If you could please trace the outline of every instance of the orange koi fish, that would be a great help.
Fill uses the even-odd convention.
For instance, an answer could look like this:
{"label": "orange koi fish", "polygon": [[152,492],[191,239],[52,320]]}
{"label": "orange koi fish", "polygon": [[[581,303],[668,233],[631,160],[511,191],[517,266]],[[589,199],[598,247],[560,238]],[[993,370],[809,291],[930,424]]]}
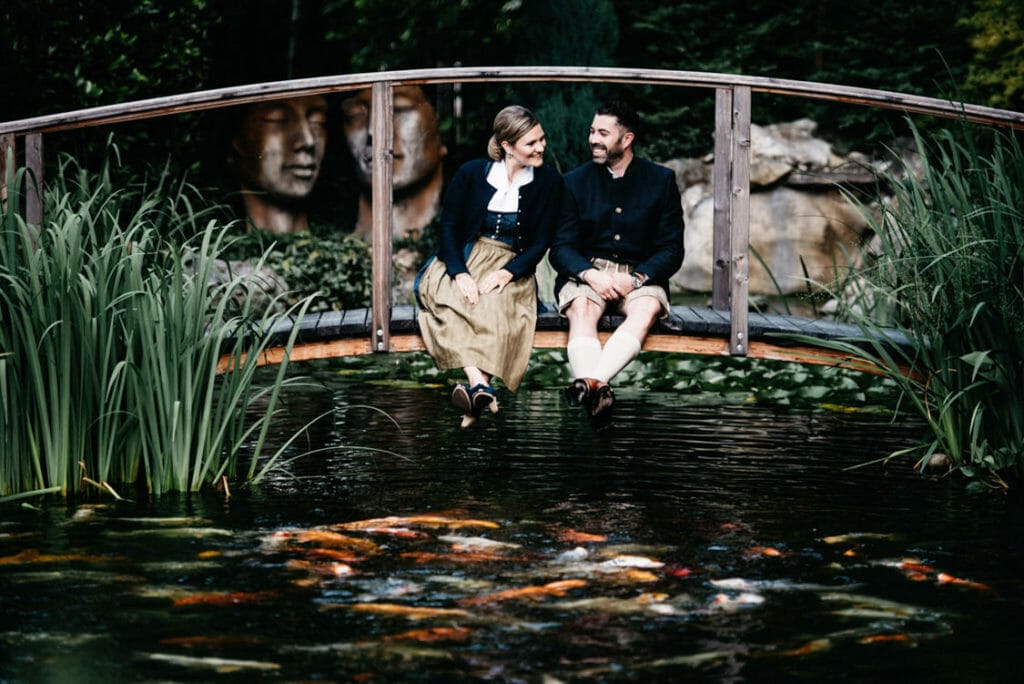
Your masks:
{"label": "orange koi fish", "polygon": [[379,552],[379,546],[368,540],[353,537],[326,530],[313,529],[294,532],[286,532],[275,534],[294,540],[299,543],[313,543],[321,546],[340,549],[350,549],[365,554],[373,554]]}
{"label": "orange koi fish", "polygon": [[492,529],[498,529],[500,525],[491,521],[455,518],[439,515],[417,515],[405,517],[392,516],[338,524],[334,527],[348,531],[395,527],[414,526],[463,528],[468,527],[480,527]]}
{"label": "orange koi fish", "polygon": [[459,609],[421,607],[408,606],[400,604],[380,603],[358,603],[346,605],[324,605],[325,609],[340,607],[360,612],[373,613],[405,617],[414,620],[447,617],[469,618],[470,613]]}
{"label": "orange koi fish", "polygon": [[464,627],[433,627],[429,628],[410,630],[402,633],[386,636],[380,639],[385,642],[402,641],[410,640],[422,643],[433,643],[447,641],[465,641],[474,630]]}
{"label": "orange koi fish", "polygon": [[573,543],[595,543],[607,541],[607,535],[593,534],[569,529],[563,530],[559,534],[559,539],[564,542]]}
{"label": "orange koi fish", "polygon": [[336,577],[340,577],[353,574],[355,572],[353,568],[345,563],[335,562],[323,564],[314,563],[309,561],[292,559],[286,563],[286,568],[294,570],[301,570],[316,574]]}
{"label": "orange koi fish", "polygon": [[899,563],[898,567],[904,570],[921,573],[934,573],[935,571],[933,567],[912,559],[905,559]]}
{"label": "orange koi fish", "polygon": [[791,554],[785,554],[774,547],[768,546],[755,546],[747,549],[744,554],[750,557],[757,556],[778,557]]}
{"label": "orange koi fish", "polygon": [[660,580],[659,576],[647,570],[635,569],[631,568],[614,574],[615,577],[624,579],[630,582],[654,582]]}
{"label": "orange koi fish", "polygon": [[992,591],[991,587],[985,584],[973,581],[955,577],[946,573],[940,573],[936,577],[939,584],[948,584],[986,591]]}
{"label": "orange koi fish", "polygon": [[248,647],[263,645],[265,640],[253,637],[223,636],[196,635],[183,637],[172,637],[160,639],[159,644],[179,646],[190,648],[195,647],[225,648]]}
{"label": "orange koi fish", "polygon": [[885,643],[905,643],[913,641],[908,635],[900,633],[894,634],[882,634],[865,636],[858,641],[862,644]]}
{"label": "orange koi fish", "polygon": [[296,548],[295,551],[299,552],[308,557],[329,559],[341,562],[358,562],[366,559],[360,556],[355,555],[349,552],[315,547],[313,548]]}
{"label": "orange koi fish", "polygon": [[544,585],[536,585],[506,590],[478,597],[469,598],[458,601],[459,605],[466,606],[471,606],[522,598],[536,599],[549,596],[563,597],[568,590],[588,585],[585,580],[577,579],[570,579],[552,582]]}
{"label": "orange koi fish", "polygon": [[443,562],[472,563],[479,563],[499,561],[525,561],[526,557],[518,556],[507,556],[480,552],[472,553],[460,552],[448,554],[425,552],[403,552],[400,557],[413,559],[418,563]]}
{"label": "orange koi fish", "polygon": [[430,538],[429,534],[420,531],[397,527],[382,527],[378,528],[368,528],[362,531],[371,534],[378,534],[391,536],[404,539],[421,539]]}
{"label": "orange koi fish", "polygon": [[175,606],[202,605],[225,606],[256,602],[278,596],[277,592],[265,591],[261,592],[206,593],[175,599],[171,605]]}
{"label": "orange koi fish", "polygon": [[678,578],[685,578],[690,576],[694,572],[688,567],[667,567],[664,571],[667,575]]}
{"label": "orange koi fish", "polygon": [[75,562],[111,562],[121,560],[115,557],[92,556],[81,554],[43,554],[35,550],[25,550],[12,556],[0,557],[0,565],[9,564],[42,563]]}
{"label": "orange koi fish", "polygon": [[832,644],[830,640],[825,638],[810,641],[796,648],[780,652],[776,655],[783,656],[802,656],[827,650],[831,648]]}

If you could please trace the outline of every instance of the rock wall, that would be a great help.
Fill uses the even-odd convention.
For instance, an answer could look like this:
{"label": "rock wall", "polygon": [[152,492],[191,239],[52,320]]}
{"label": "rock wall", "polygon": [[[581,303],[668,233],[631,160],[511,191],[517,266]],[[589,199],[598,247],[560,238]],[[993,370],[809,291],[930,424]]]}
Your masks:
{"label": "rock wall", "polygon": [[[838,155],[828,142],[814,137],[816,123],[805,118],[793,122],[751,127],[750,241],[753,248],[769,266],[771,274],[751,255],[749,293],[768,295],[806,292],[809,281],[832,282],[836,270],[855,266],[860,245],[871,236],[866,219],[845,198],[836,185],[874,183],[875,171],[870,161],[860,154]],[[672,278],[673,291],[708,292],[712,289],[713,191],[711,182],[713,155],[698,159],[678,159],[664,163],[676,172],[686,224],[685,240],[686,254],[682,269]]]}

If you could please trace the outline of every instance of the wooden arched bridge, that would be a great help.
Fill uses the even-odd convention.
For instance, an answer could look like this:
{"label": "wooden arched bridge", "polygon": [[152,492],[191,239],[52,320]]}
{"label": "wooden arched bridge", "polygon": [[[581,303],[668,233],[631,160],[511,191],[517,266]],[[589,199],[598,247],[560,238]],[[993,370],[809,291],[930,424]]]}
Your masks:
{"label": "wooden arched bridge", "polygon": [[[715,137],[712,182],[714,203],[711,308],[674,306],[670,317],[657,323],[643,347],[648,350],[737,355],[815,363],[859,365],[848,357],[811,346],[798,345],[786,337],[796,334],[822,339],[860,337],[861,331],[854,326],[806,318],[750,313],[748,299],[751,93],[762,93],[862,105],[1024,130],[1024,113],[912,95],[831,84],[714,73],[644,69],[567,67],[458,67],[340,75],[264,83],[189,93],[0,123],[0,184],[4,183],[8,154],[31,170],[36,182],[28,187],[24,203],[29,223],[42,221],[43,138],[45,134],[278,99],[371,88],[373,157],[372,184],[372,305],[370,309],[309,315],[299,320],[281,320],[274,326],[272,343],[283,343],[297,326],[297,343],[289,358],[297,360],[357,354],[423,350],[413,306],[391,306],[393,129],[394,89],[399,86],[468,83],[530,82],[593,82],[699,88],[715,91]],[[534,345],[541,348],[565,347],[568,324],[551,311],[539,315]],[[283,349],[270,349],[265,360],[272,363],[283,357]],[[894,332],[888,343],[900,345],[907,341]],[[616,321],[605,319],[606,331]]]}

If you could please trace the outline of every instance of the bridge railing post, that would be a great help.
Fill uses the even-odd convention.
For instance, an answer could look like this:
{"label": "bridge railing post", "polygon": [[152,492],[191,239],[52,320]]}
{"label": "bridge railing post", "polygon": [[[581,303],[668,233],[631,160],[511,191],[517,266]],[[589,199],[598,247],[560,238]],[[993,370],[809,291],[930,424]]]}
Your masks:
{"label": "bridge railing post", "polygon": [[[42,135],[38,133],[31,133],[24,136],[24,151],[25,165],[30,173],[24,189],[25,194],[21,205],[27,223],[37,225],[41,224],[43,211],[42,207],[43,167],[43,152]],[[19,167],[16,146],[17,136],[13,134],[2,134],[0,138],[0,202],[7,203],[8,193],[12,191],[18,192],[21,188],[8,188],[6,184],[8,170],[13,173]],[[9,152],[11,164],[10,170],[7,165]]]}
{"label": "bridge railing post", "polygon": [[371,182],[372,194],[371,248],[372,258],[372,308],[371,349],[375,352],[389,352],[390,345],[393,202],[392,190],[393,170],[393,139],[394,135],[393,116],[393,85],[389,82],[375,82],[372,86],[371,120],[373,165]]}
{"label": "bridge railing post", "polygon": [[713,208],[712,283],[712,309],[726,311],[729,307],[731,251],[732,182],[731,171],[733,128],[733,92],[731,88],[716,88],[714,158],[712,176]]}
{"label": "bridge railing post", "polygon": [[38,133],[25,135],[25,165],[31,172],[25,188],[25,218],[27,223],[31,225],[41,225],[43,216],[42,197],[42,191],[44,179],[43,174],[43,146],[42,135]]}
{"label": "bridge railing post", "polygon": [[731,181],[732,185],[730,247],[732,252],[731,267],[731,329],[729,343],[729,354],[746,356],[749,349],[748,318],[749,270],[750,169],[751,123],[751,90],[749,86],[735,86],[733,90],[731,170]]}
{"label": "bridge railing post", "polygon": [[[8,198],[7,177],[8,168],[13,172],[17,167],[17,160],[15,148],[15,136],[12,134],[2,134],[0,137],[0,205],[6,204]],[[8,160],[10,156],[10,167],[8,167]]]}

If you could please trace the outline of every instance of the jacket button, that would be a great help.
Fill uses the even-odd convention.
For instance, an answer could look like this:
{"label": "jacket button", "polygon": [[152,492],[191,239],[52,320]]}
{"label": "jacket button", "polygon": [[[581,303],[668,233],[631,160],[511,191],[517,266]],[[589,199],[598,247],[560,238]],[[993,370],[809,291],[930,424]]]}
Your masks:
{"label": "jacket button", "polygon": [[621,214],[623,210],[622,209],[621,207],[616,207],[615,209],[615,213],[620,214]]}
{"label": "jacket button", "polygon": [[615,234],[614,236],[614,240],[619,241],[621,238],[619,234]]}

